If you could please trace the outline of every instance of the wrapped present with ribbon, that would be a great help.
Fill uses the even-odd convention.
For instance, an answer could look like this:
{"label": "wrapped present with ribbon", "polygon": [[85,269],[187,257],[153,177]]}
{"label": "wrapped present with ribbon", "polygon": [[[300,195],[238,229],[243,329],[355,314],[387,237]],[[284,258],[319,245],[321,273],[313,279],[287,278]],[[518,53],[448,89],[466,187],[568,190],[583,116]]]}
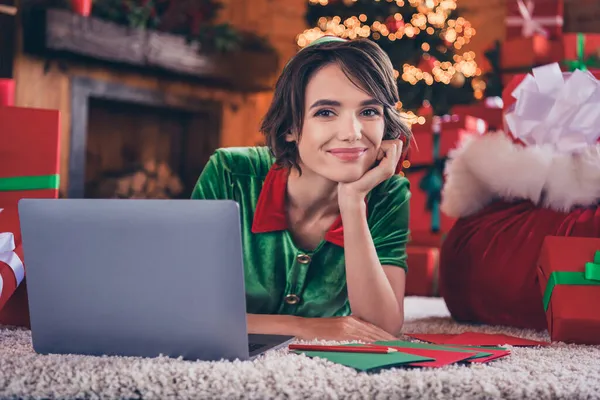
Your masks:
{"label": "wrapped present with ribbon", "polygon": [[478,103],[469,105],[460,105],[453,107],[451,111],[453,115],[457,115],[463,117],[474,117],[485,121],[488,130],[498,130],[502,129],[503,122],[502,103],[502,99],[499,97],[490,97]]}
{"label": "wrapped present with ribbon", "polygon": [[60,120],[58,111],[15,107],[1,107],[0,112],[0,208],[16,205],[21,198],[57,198],[59,187],[59,152]]}
{"label": "wrapped present with ribbon", "polygon": [[437,234],[449,231],[457,219],[448,216],[441,212],[440,208],[443,183],[443,168],[440,163],[428,167],[424,166],[417,166],[404,172],[411,183],[411,210],[409,222],[410,229],[419,237],[418,234],[424,232],[432,234]]}
{"label": "wrapped present with ribbon", "polygon": [[552,341],[592,345],[600,345],[600,313],[596,307],[600,302],[600,238],[566,237],[549,236],[545,238],[539,257],[537,272],[540,288],[543,298],[543,306],[546,313],[548,328]]}
{"label": "wrapped present with ribbon", "polygon": [[470,116],[451,115],[443,117],[434,117],[430,123],[413,129],[415,144],[408,155],[404,171],[412,186],[411,201],[410,229],[414,232],[427,231],[432,233],[447,232],[456,220],[445,215],[440,211],[441,195],[443,184],[443,172],[446,158],[449,152],[466,136],[484,134],[488,127],[484,120]]}
{"label": "wrapped present with ribbon", "polygon": [[406,251],[407,253],[407,263],[410,271],[407,275],[406,282],[406,295],[411,296],[418,296],[435,297],[439,296],[439,261],[440,249],[437,247],[413,246],[408,246]]}
{"label": "wrapped present with ribbon", "polygon": [[507,0],[506,6],[507,14],[505,21],[506,27],[506,39],[510,39],[520,37],[528,38],[537,34],[547,38],[559,38],[562,34],[564,19],[564,4],[562,0]]}
{"label": "wrapped present with ribbon", "polygon": [[506,30],[506,37],[502,45],[500,60],[501,69],[505,72],[513,72],[538,65],[561,61],[563,56],[562,30],[563,20],[563,0],[508,0],[507,5]]}
{"label": "wrapped present with ribbon", "polygon": [[[5,252],[7,254],[18,254],[20,260],[25,261],[20,253],[21,234],[18,219],[17,204],[21,198],[58,198],[59,188],[59,170],[60,116],[58,111],[15,107],[0,107],[0,206],[3,210],[0,214],[0,230],[4,235],[11,235],[10,240],[5,236],[5,249],[14,245],[13,253]],[[11,280],[6,275],[7,268],[6,262],[3,275],[2,292],[0,300],[0,324],[28,326],[28,313],[27,298],[25,289],[26,281],[25,275],[26,265],[22,266],[23,275],[14,271],[20,271],[20,268],[10,268],[15,274]],[[15,258],[10,256],[11,263],[15,262]]]}
{"label": "wrapped present with ribbon", "polygon": [[[452,149],[466,136],[476,134],[483,134],[488,131],[489,127],[488,123],[485,119],[465,113],[457,113],[453,111],[452,114],[446,115],[442,117],[436,117],[439,121],[439,128],[437,128],[433,122],[429,121],[423,125],[412,125],[412,131],[415,143],[409,150],[407,158],[412,166],[433,164],[436,158],[445,158]],[[436,137],[435,129],[439,129],[439,136]]]}
{"label": "wrapped present with ribbon", "polygon": [[551,147],[557,152],[566,154],[579,152],[597,143],[600,133],[600,83],[593,74],[588,71],[576,70],[572,72],[562,72],[558,63],[554,63],[536,68],[517,82],[513,81],[506,89],[505,110],[504,115],[506,128],[514,138],[526,145]]}
{"label": "wrapped present with ribbon", "polygon": [[25,273],[23,262],[21,257],[17,254],[14,234],[11,232],[0,233],[0,309],[5,305],[7,301],[24,279]]}
{"label": "wrapped present with ribbon", "polygon": [[569,33],[565,33],[562,38],[564,49],[564,59],[562,63],[567,70],[571,72],[575,70],[589,70],[593,69],[600,70],[600,34]]}
{"label": "wrapped present with ribbon", "polygon": [[421,230],[413,231],[411,230],[409,233],[409,237],[408,244],[411,246],[427,247],[431,247],[440,248],[442,245],[447,235],[447,232],[434,232]]}
{"label": "wrapped present with ribbon", "polygon": [[551,39],[545,36],[538,34],[528,37],[518,37],[505,40],[502,46],[500,61],[501,68],[504,73],[511,72],[522,71],[540,65],[555,62],[561,62],[564,58],[564,44],[562,39]]}

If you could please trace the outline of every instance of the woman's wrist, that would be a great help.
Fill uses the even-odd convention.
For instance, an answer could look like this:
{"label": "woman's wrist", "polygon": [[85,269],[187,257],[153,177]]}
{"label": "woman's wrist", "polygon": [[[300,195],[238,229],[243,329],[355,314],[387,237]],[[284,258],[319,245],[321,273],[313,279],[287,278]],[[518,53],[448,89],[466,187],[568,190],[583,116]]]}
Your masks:
{"label": "woman's wrist", "polygon": [[356,198],[346,198],[338,200],[338,204],[340,209],[340,213],[343,221],[349,218],[358,218],[366,216],[366,204],[363,198],[354,197]]}

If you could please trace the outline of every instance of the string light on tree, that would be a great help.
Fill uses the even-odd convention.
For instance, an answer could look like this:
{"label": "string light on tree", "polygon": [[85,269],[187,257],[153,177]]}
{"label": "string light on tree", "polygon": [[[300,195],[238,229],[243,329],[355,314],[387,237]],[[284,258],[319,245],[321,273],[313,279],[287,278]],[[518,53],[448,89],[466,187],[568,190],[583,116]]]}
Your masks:
{"label": "string light on tree", "polygon": [[[313,27],[298,34],[297,43],[301,49],[323,35],[333,35],[353,40],[359,38],[368,38],[379,44],[388,54],[394,66],[400,93],[406,108],[414,112],[420,108],[424,100],[430,101],[436,115],[447,112],[454,102],[468,103],[479,97],[481,90],[481,78],[476,85],[473,80],[481,75],[481,71],[476,62],[473,51],[461,51],[476,33],[469,21],[459,15],[456,0],[308,0],[307,22]],[[447,88],[448,95],[440,96],[440,85]],[[431,97],[434,90],[436,99]],[[456,94],[450,95],[451,90]]]}

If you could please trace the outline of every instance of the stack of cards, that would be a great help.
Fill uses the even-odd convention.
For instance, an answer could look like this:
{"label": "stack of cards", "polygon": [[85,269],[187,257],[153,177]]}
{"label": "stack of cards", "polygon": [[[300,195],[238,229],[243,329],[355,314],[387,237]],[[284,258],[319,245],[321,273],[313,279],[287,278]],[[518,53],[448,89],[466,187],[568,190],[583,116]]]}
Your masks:
{"label": "stack of cards", "polygon": [[408,334],[407,336],[430,343],[423,343],[404,341],[382,341],[369,344],[351,344],[339,346],[320,346],[290,345],[289,349],[299,353],[303,353],[310,357],[317,357],[354,368],[360,371],[370,371],[396,367],[416,367],[435,368],[453,364],[487,363],[510,355],[510,351],[499,345],[524,346],[542,346],[550,343],[529,340],[502,334],[485,334],[469,332],[458,335],[430,334]]}

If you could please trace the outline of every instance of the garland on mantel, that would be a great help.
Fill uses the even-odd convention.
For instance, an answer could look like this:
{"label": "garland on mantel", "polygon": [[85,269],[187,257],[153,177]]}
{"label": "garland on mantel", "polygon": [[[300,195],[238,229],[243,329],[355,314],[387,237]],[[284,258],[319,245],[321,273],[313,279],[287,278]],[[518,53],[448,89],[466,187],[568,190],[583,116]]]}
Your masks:
{"label": "garland on mantel", "polygon": [[[228,23],[216,23],[218,11],[223,8],[223,4],[217,0],[93,0],[92,16],[136,29],[149,29],[186,36],[189,41],[195,41],[201,44],[202,51],[233,51],[240,50],[272,52],[275,51],[266,38],[260,37],[256,34],[239,30]],[[64,8],[71,8],[69,0],[61,0]]]}

